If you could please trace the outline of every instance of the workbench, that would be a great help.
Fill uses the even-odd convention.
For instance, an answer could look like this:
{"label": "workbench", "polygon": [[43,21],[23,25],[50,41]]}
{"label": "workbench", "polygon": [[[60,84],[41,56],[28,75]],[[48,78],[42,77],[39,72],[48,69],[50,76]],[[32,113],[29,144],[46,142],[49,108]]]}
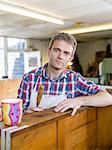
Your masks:
{"label": "workbench", "polygon": [[[76,114],[73,118],[71,115],[71,110],[69,110],[64,113],[56,113],[51,109],[40,112],[27,113],[23,116],[21,124],[17,127],[13,127],[9,128],[6,125],[4,129],[2,129],[2,134],[5,133],[6,137],[5,136],[6,144],[2,138],[2,149],[5,147],[8,150],[94,150],[97,148],[101,150],[101,149],[106,150],[110,149],[112,146],[112,107],[99,108],[87,107],[82,107]],[[3,138],[4,138],[3,134],[2,137]]]}

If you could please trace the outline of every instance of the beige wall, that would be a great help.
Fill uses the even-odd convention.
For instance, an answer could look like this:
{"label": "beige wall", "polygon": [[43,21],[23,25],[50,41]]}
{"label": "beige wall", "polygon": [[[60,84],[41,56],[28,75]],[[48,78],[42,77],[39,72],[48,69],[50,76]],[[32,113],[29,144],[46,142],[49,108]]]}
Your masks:
{"label": "beige wall", "polygon": [[86,42],[78,44],[77,54],[78,54],[80,62],[82,66],[84,74],[86,73],[87,69],[88,63],[90,63],[94,62],[95,58],[95,53],[98,51],[105,51],[106,43],[106,41],[100,40],[102,41],[98,41]]}
{"label": "beige wall", "polygon": [[84,73],[85,74],[87,70],[88,63],[91,63],[95,61],[95,53],[98,51],[105,51],[106,49],[107,44],[111,44],[112,46],[112,39],[108,40],[100,40],[88,42],[80,43],[78,44],[77,53],[79,57],[80,62],[82,66]]}
{"label": "beige wall", "polygon": [[[112,45],[112,39],[108,39],[110,40],[100,40],[88,42],[78,43],[77,53],[79,57],[80,62],[82,66],[84,73],[85,74],[87,70],[88,63],[92,63],[94,61],[95,57],[95,53],[98,51],[105,51],[106,49],[107,44],[111,43],[110,44]],[[48,48],[49,40],[41,40],[29,39],[28,42],[28,46],[32,46],[34,50],[35,49],[39,51],[41,51],[42,65],[43,65],[48,61],[47,48]]]}
{"label": "beige wall", "polygon": [[[46,63],[48,61],[48,57],[47,50],[49,42],[48,40],[38,40],[32,39],[28,39],[28,47],[32,46],[32,50],[36,50],[41,52],[41,63],[42,65]],[[29,51],[29,48],[28,49]]]}

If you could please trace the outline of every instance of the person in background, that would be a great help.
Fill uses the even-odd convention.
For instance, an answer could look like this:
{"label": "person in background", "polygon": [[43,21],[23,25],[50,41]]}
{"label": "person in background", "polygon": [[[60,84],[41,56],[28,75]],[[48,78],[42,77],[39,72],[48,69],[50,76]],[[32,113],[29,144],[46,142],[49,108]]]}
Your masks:
{"label": "person in background", "polygon": [[89,106],[102,107],[110,105],[112,105],[112,96],[105,90],[103,90],[97,85],[91,81],[89,81],[83,77],[80,73],[70,70],[65,69],[68,62],[72,61],[73,58],[76,51],[77,43],[74,37],[73,36],[66,33],[59,33],[55,35],[54,35],[51,40],[48,49],[48,63],[46,63],[43,67],[37,68],[28,73],[23,76],[20,86],[18,90],[18,98],[22,99],[23,100],[23,104],[24,110],[27,110],[30,104],[31,98],[36,99],[36,97],[34,93],[38,91],[40,84],[44,85],[44,94],[47,95],[61,95],[62,93],[66,94],[67,98],[57,105],[54,109],[55,112],[63,112],[69,109],[70,108],[74,109],[73,110],[71,114],[73,116],[76,112],[81,106]]}
{"label": "person in background", "polygon": [[106,48],[106,56],[105,57],[107,58],[112,57],[111,46],[109,43]]}
{"label": "person in background", "polygon": [[75,52],[74,57],[72,61],[73,62],[72,66],[72,70],[73,70],[80,73],[82,76],[83,74],[82,66],[80,64],[79,59],[77,54]]}

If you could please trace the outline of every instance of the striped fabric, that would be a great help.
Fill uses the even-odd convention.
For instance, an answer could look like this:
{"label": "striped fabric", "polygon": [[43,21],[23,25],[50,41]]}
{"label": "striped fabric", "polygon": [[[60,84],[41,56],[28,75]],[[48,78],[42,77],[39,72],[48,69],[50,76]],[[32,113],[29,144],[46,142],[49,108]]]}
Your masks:
{"label": "striped fabric", "polygon": [[90,81],[86,79],[78,73],[75,72],[70,70],[64,70],[62,74],[59,76],[57,80],[51,80],[48,75],[46,71],[47,65],[49,64],[45,64],[44,66],[34,70],[24,75],[19,88],[18,91],[18,98],[19,98],[23,99],[24,109],[27,110],[30,103],[30,98],[32,90],[36,89],[37,92],[41,84],[44,85],[44,94],[55,95],[66,94],[67,96],[67,98],[73,98],[79,96],[93,95],[94,94],[100,91],[102,91],[100,87],[91,81]]}

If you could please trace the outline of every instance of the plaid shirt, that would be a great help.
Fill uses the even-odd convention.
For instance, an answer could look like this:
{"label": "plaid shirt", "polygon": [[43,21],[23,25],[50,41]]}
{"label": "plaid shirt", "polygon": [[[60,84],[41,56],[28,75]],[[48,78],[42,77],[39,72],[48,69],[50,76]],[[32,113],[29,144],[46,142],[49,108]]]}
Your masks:
{"label": "plaid shirt", "polygon": [[64,70],[62,74],[55,80],[51,80],[48,75],[46,69],[48,64],[45,64],[44,66],[34,70],[24,75],[19,88],[18,91],[18,98],[19,98],[23,99],[24,109],[27,110],[30,103],[30,99],[31,93],[35,86],[37,92],[41,84],[44,85],[44,94],[54,95],[58,95],[62,94],[62,93],[67,95],[67,98],[73,98],[79,96],[83,96],[96,94],[97,92],[102,91],[100,87],[91,81],[90,81],[86,79],[78,73],[75,72],[71,70]]}

